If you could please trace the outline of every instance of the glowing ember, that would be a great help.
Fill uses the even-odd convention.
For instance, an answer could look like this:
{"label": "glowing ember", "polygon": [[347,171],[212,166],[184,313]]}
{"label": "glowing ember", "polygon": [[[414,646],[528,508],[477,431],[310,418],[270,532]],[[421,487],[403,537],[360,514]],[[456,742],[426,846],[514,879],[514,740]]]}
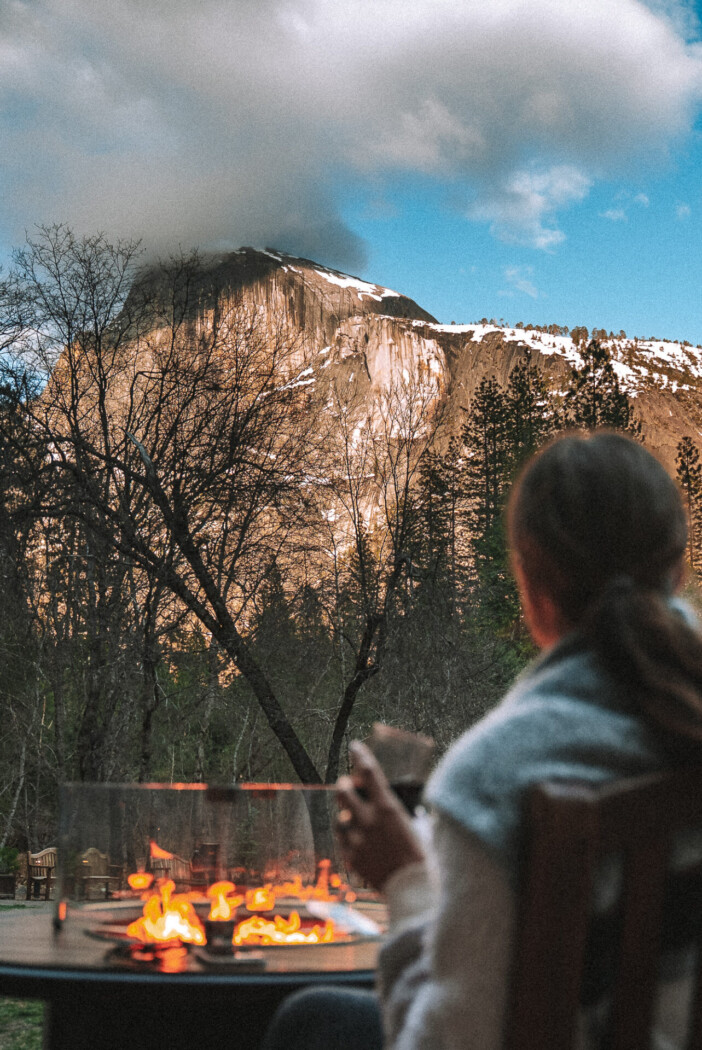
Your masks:
{"label": "glowing ember", "polygon": [[236,887],[232,882],[223,881],[212,884],[207,891],[207,897],[213,898],[208,919],[225,921],[230,920],[237,907],[243,903],[244,899],[241,895],[235,895]]}
{"label": "glowing ember", "polygon": [[287,921],[277,914],[272,921],[259,916],[254,916],[238,924],[234,933],[233,942],[235,946],[250,945],[280,945],[325,943],[334,940],[334,924],[330,919],[323,927],[316,925],[306,933],[302,931],[299,913],[292,911]]}
{"label": "glowing ember", "polygon": [[146,943],[180,940],[181,942],[204,945],[206,941],[204,929],[188,897],[182,894],[174,895],[175,883],[167,879],[160,887],[160,894],[153,894],[146,900],[142,916],[127,927],[127,935]]}

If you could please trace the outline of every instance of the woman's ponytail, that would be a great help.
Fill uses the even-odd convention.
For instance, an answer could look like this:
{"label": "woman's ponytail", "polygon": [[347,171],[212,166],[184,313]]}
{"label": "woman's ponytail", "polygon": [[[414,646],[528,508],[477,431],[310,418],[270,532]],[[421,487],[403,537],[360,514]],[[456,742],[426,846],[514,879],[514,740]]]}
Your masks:
{"label": "woman's ponytail", "polygon": [[637,585],[630,577],[620,576],[608,586],[584,618],[581,629],[612,676],[619,680],[623,690],[672,750],[688,754],[691,748],[702,756],[702,638],[671,599],[659,590],[646,589]]}

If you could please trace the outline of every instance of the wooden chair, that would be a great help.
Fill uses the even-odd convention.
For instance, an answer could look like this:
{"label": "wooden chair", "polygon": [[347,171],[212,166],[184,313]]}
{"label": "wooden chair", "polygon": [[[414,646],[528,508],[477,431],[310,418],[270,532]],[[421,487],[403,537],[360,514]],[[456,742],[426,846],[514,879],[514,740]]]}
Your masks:
{"label": "wooden chair", "polygon": [[[699,946],[702,939],[702,845],[692,848],[685,864],[679,858],[671,865],[671,848],[678,833],[702,829],[702,768],[631,779],[597,787],[555,781],[533,788],[529,801],[530,841],[520,905],[505,1050],[568,1050],[575,1045],[576,1032],[583,1005],[598,1000],[605,1010],[603,1046],[610,1050],[644,1050],[651,1046],[661,953]],[[687,1050],[702,1050],[702,965],[693,980]],[[592,902],[603,895],[603,872],[608,870],[620,887],[616,902],[599,912]]]}
{"label": "wooden chair", "polygon": [[191,887],[193,880],[193,874],[191,862],[177,855],[173,855],[167,858],[152,857],[150,863],[155,879],[172,879],[176,886],[176,892],[188,891]]}
{"label": "wooden chair", "polygon": [[100,851],[95,847],[90,847],[81,854],[80,861],[80,866],[76,873],[76,881],[79,894],[85,899],[91,899],[95,892],[101,900],[107,899],[121,888],[122,876],[123,872],[121,866],[111,864],[108,854]]}
{"label": "wooden chair", "polygon": [[44,899],[49,901],[51,888],[55,880],[56,873],[57,853],[56,847],[49,847],[35,854],[28,852],[27,857],[28,868],[27,881],[27,899],[39,899],[42,886]]}

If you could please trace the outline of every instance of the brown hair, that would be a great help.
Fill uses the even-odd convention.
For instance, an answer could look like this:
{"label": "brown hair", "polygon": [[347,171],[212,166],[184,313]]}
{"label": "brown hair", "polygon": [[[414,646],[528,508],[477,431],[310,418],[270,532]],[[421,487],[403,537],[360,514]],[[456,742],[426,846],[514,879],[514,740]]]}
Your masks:
{"label": "brown hair", "polygon": [[669,602],[686,547],[688,524],[678,488],[661,464],[641,444],[612,431],[560,435],[527,464],[512,493],[508,510],[508,532],[511,549],[528,580],[533,582],[553,600],[567,625],[580,631],[648,720],[675,746],[702,745],[702,637]]}

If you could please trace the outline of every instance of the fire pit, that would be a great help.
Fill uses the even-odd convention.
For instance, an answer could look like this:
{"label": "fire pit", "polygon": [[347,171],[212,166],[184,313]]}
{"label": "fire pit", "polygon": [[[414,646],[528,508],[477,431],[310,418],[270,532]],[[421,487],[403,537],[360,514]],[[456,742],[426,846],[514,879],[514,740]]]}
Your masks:
{"label": "fire pit", "polygon": [[200,1046],[237,1046],[238,1050],[255,1050],[275,1006],[292,990],[319,981],[371,987],[384,911],[375,895],[352,883],[339,862],[331,829],[335,810],[333,789],[272,785],[244,785],[229,790],[197,785],[67,785],[61,791],[58,889],[54,915],[34,912],[3,915],[0,943],[0,993],[47,999],[50,1005],[45,1038],[46,1050],[128,1050],[188,1050]]}
{"label": "fire pit", "polygon": [[226,789],[197,785],[124,785],[72,784],[61,789],[57,926],[77,922],[86,933],[107,943],[116,963],[172,965],[177,957],[185,961],[192,952],[204,966],[266,967],[269,949],[347,944],[380,935],[380,906],[375,895],[353,884],[340,865],[332,832],[335,802],[332,789],[277,785],[248,784]]}

